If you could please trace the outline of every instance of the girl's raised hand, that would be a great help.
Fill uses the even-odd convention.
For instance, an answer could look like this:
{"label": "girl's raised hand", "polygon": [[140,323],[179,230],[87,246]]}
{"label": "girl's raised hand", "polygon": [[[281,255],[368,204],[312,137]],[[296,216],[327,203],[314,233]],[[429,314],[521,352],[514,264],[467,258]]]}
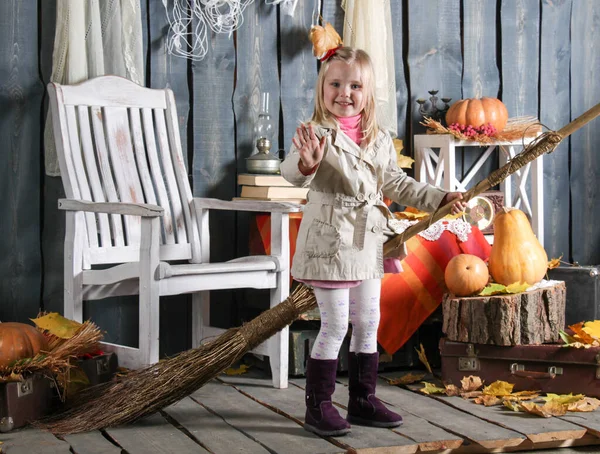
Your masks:
{"label": "girl's raised hand", "polygon": [[308,124],[308,128],[304,123],[296,129],[297,136],[291,140],[299,152],[301,163],[307,170],[313,168],[321,162],[324,153],[325,135],[319,140],[314,132],[312,124]]}

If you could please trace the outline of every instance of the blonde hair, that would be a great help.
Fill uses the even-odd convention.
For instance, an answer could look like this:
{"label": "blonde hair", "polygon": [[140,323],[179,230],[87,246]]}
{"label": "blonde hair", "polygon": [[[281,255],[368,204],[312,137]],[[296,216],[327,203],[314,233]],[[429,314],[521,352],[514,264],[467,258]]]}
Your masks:
{"label": "blonde hair", "polygon": [[333,61],[340,61],[350,64],[357,64],[360,70],[365,104],[362,112],[361,127],[363,134],[363,139],[367,145],[373,142],[377,136],[379,130],[376,119],[375,98],[375,83],[374,72],[372,62],[368,54],[363,50],[350,47],[341,47],[326,61],[322,63],[318,76],[316,84],[316,95],[315,104],[312,121],[319,124],[333,124],[337,125],[337,120],[326,108],[323,95],[326,74],[329,67]]}

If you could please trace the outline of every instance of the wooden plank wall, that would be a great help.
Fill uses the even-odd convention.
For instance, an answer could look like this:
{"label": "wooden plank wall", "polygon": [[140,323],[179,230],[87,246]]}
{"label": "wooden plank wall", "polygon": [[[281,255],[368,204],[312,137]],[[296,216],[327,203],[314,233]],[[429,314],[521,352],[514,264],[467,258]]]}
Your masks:
{"label": "wooden plank wall", "polygon": [[[558,129],[600,101],[600,35],[600,3],[594,0],[447,0],[391,1],[398,110],[398,132],[410,151],[412,134],[422,132],[415,99],[429,97],[428,90],[439,89],[439,97],[499,96],[507,105],[510,116],[535,115],[549,128]],[[273,150],[287,149],[298,122],[311,116],[318,65],[306,36],[317,0],[299,0],[294,17],[286,16],[275,6],[256,0],[245,9],[243,27],[231,36],[209,33],[209,50],[204,60],[194,63],[165,53],[167,23],[161,0],[141,0],[147,86],[172,88],[178,105],[182,143],[188,154],[189,175],[196,195],[229,199],[237,195],[236,174],[245,171],[245,159],[251,154],[254,122],[258,112],[261,90],[270,92],[270,109],[280,132],[274,141]],[[61,261],[64,218],[56,209],[56,199],[62,195],[60,180],[43,176],[43,154],[41,142],[46,105],[42,88],[49,81],[56,0],[32,2],[0,2],[0,137],[3,141],[0,202],[5,211],[0,222],[3,241],[0,257],[0,320],[23,320],[34,315],[42,304],[46,310],[60,310],[62,303]],[[545,157],[545,246],[549,255],[586,265],[600,265],[600,207],[598,190],[600,123],[592,124],[565,140],[554,154]],[[246,250],[249,216],[218,213],[211,220],[215,239],[214,257],[227,260]],[[186,346],[188,307],[186,299],[175,311],[169,300],[161,312],[166,340],[162,351],[171,352]],[[130,331],[136,308],[104,310],[104,319],[120,327],[123,336]],[[320,14],[342,33],[344,16],[339,0],[322,0]],[[464,151],[456,170],[465,175],[478,155]],[[234,295],[218,297],[227,303],[223,323],[236,318]],[[492,169],[490,164],[477,175],[476,181]]]}

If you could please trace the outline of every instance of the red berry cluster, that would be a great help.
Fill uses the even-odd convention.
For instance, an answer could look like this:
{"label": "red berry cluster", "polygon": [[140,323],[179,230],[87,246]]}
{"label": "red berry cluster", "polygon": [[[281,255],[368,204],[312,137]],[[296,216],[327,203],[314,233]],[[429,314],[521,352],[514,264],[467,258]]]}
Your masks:
{"label": "red berry cluster", "polygon": [[474,137],[478,135],[485,135],[490,137],[494,136],[497,132],[496,128],[492,124],[488,123],[479,127],[475,127],[471,125],[464,125],[456,123],[452,123],[449,127],[450,130],[458,132],[468,137]]}

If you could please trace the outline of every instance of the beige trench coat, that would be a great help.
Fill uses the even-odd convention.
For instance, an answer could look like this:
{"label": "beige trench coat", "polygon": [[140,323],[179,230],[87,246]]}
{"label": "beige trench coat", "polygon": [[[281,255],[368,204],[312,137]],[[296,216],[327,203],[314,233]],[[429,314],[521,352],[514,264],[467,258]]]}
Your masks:
{"label": "beige trench coat", "polygon": [[[383,277],[383,244],[393,233],[386,222],[393,217],[383,201],[384,195],[400,204],[431,212],[438,208],[446,192],[429,184],[417,182],[398,167],[396,154],[390,134],[380,131],[374,143],[365,149],[360,147],[339,129],[314,127],[317,137],[326,136],[324,157],[315,173],[305,176],[298,170],[299,154],[294,145],[281,166],[281,174],[288,181],[296,186],[310,188],[297,238],[296,250],[291,271],[293,278],[312,280],[363,280]],[[400,259],[405,253],[404,248],[399,248]]]}

